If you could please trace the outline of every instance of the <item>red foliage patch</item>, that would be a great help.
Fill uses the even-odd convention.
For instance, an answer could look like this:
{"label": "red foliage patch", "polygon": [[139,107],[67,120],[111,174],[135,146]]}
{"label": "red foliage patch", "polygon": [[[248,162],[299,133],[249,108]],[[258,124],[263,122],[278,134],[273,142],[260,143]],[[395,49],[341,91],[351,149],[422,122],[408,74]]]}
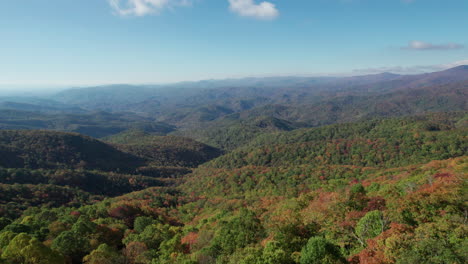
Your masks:
{"label": "red foliage patch", "polygon": [[365,209],[363,210],[366,212],[375,211],[373,210],[378,210],[382,211],[386,209],[386,200],[382,197],[376,196],[378,197],[371,197],[367,203],[367,205]]}
{"label": "red foliage patch", "polygon": [[82,214],[80,212],[76,211],[72,211],[70,214],[70,215],[75,216],[79,216]]}
{"label": "red foliage patch", "polygon": [[190,232],[185,236],[181,238],[181,243],[184,244],[188,245],[188,249],[191,250],[192,246],[197,243],[198,239],[198,233],[192,232]]}

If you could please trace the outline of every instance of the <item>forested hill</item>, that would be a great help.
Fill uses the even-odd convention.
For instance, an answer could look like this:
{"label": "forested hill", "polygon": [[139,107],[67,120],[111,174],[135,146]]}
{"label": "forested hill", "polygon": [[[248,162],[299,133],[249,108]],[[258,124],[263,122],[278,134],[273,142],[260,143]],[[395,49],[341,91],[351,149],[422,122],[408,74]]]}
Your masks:
{"label": "forested hill", "polygon": [[[379,119],[260,135],[247,145],[197,167],[192,172],[177,179],[78,169],[0,169],[0,257],[7,263],[32,263],[36,260],[54,264],[77,263],[129,263],[133,264],[218,263],[292,264],[327,263],[466,263],[466,203],[463,198],[466,191],[467,161],[467,118],[465,112],[433,114],[395,119]],[[41,142],[57,147],[41,152],[50,157],[72,146],[68,138],[97,147],[102,146],[113,153],[123,153],[106,144],[73,134],[62,133],[5,131],[2,137],[7,139],[3,149]],[[137,147],[133,152],[146,161],[156,152],[146,153],[144,146],[190,149],[198,151],[211,148],[184,138],[160,137],[140,131],[129,131],[107,140],[119,143],[121,149]],[[86,154],[84,148],[75,148]]]}
{"label": "forested hill", "polygon": [[[160,137],[152,133],[148,134],[146,144],[141,134],[136,135],[129,132],[136,140],[141,139],[140,143],[112,145],[80,134],[51,131],[29,130],[0,130],[0,215],[11,217],[17,217],[25,209],[35,206],[45,206],[56,207],[65,205],[70,206],[82,206],[108,197],[120,195],[154,186],[172,186],[176,184],[181,176],[190,172],[192,168],[206,161],[221,155],[219,150],[194,141],[190,139],[174,137]],[[120,140],[126,136],[121,135]]]}
{"label": "forested hill", "polygon": [[276,133],[260,136],[245,147],[233,151],[207,164],[206,166],[234,168],[248,165],[263,166],[285,166],[305,164],[332,164],[370,166],[392,166],[405,165],[433,160],[465,155],[468,148],[466,139],[467,135],[467,113],[458,113],[436,114],[398,119],[379,119],[359,123],[339,124],[316,128],[295,130],[291,132]]}
{"label": "forested hill", "polygon": [[79,133],[97,138],[104,137],[120,133],[129,129],[140,129],[161,135],[164,135],[175,130],[174,126],[160,122],[156,122],[150,118],[140,116],[134,113],[111,113],[99,111],[99,112],[69,113],[64,108],[54,113],[35,111],[26,111],[27,109],[15,109],[5,108],[4,110],[0,104],[0,129],[7,130],[50,130]]}
{"label": "forested hill", "polygon": [[[107,171],[133,171],[138,167],[144,165],[144,161],[127,153],[122,152],[98,140],[76,134],[59,132],[45,131],[20,131],[0,130],[0,145],[6,153],[0,156],[7,157],[7,161],[2,159],[0,165],[7,168],[20,168],[24,167],[33,169],[42,168],[72,168],[95,169]],[[9,158],[16,162],[8,162]]]}
{"label": "forested hill", "polygon": [[112,144],[118,149],[149,161],[154,166],[170,166],[195,167],[221,155],[223,151],[205,144],[201,143],[189,138],[174,136],[160,136],[140,130],[129,130],[104,139]]}

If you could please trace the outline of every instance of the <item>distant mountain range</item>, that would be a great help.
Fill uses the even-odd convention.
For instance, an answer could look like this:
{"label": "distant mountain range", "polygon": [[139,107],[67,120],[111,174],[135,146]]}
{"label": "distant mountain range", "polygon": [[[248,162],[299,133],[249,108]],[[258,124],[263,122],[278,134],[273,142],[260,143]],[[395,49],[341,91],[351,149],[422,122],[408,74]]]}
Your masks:
{"label": "distant mountain range", "polygon": [[249,127],[251,131],[264,131],[287,130],[303,127],[310,127],[377,117],[399,116],[442,111],[467,111],[468,66],[461,66],[438,72],[415,75],[400,75],[388,73],[350,77],[279,77],[212,80],[165,85],[116,85],[69,89],[45,98],[6,97],[0,99],[0,129],[49,129],[81,133],[95,137],[104,137],[123,132],[128,129],[150,127],[160,135],[172,133],[189,137],[223,148],[233,148],[251,139],[249,135],[240,135],[240,142],[234,144],[223,142],[221,134],[231,133],[238,128]]}

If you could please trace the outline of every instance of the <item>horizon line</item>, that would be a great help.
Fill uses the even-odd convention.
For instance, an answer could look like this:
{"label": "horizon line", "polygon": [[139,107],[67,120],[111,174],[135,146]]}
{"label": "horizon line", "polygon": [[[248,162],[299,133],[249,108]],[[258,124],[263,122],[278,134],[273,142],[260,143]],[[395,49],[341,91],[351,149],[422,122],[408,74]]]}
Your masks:
{"label": "horizon line", "polygon": [[[241,80],[252,79],[283,78],[341,78],[358,77],[385,74],[393,74],[401,76],[407,76],[424,74],[438,72],[448,70],[459,67],[468,66],[468,60],[461,61],[448,64],[425,66],[421,66],[403,67],[399,66],[393,67],[386,67],[362,69],[356,69],[349,72],[321,73],[287,74],[267,74],[236,76],[213,78],[206,78],[164,82],[151,81],[145,82],[102,82],[66,84],[64,83],[51,83],[33,84],[39,82],[21,83],[0,83],[0,91],[11,92],[17,89],[45,89],[41,91],[47,92],[53,90],[58,90],[73,89],[120,85],[137,86],[171,86],[181,84],[208,82]],[[25,90],[20,91],[24,92]]]}

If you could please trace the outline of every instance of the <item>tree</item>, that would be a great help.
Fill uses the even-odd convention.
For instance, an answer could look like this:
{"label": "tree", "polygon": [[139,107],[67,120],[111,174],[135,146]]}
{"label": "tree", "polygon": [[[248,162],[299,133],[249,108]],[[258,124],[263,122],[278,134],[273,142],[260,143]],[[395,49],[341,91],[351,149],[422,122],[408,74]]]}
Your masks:
{"label": "tree", "polygon": [[267,264],[282,264],[293,263],[292,259],[290,258],[290,254],[287,254],[287,252],[281,248],[281,246],[279,242],[275,241],[272,241],[267,243],[263,251],[262,258],[263,259],[262,263]]}
{"label": "tree", "polygon": [[137,263],[143,263],[148,262],[151,260],[147,258],[146,253],[148,252],[148,248],[145,243],[136,241],[132,241],[134,242],[129,242],[124,250],[124,254],[128,263],[134,264]]}
{"label": "tree", "polygon": [[156,224],[152,224],[147,226],[140,234],[132,233],[126,236],[123,241],[126,245],[132,242],[137,241],[145,243],[148,248],[153,249],[157,249],[163,241],[170,239],[174,234],[170,229],[170,225]]}
{"label": "tree", "polygon": [[11,231],[2,231],[4,232],[0,233],[0,250],[1,250],[7,246],[11,241],[11,240],[17,236],[17,234]]}
{"label": "tree", "polygon": [[142,233],[145,229],[148,226],[156,222],[155,221],[153,218],[145,216],[139,216],[141,217],[137,217],[134,222],[134,230],[139,233]]}
{"label": "tree", "polygon": [[166,260],[173,259],[175,255],[176,256],[188,251],[186,247],[181,243],[181,236],[180,234],[176,234],[170,239],[166,240],[162,242],[159,248],[159,258],[162,259]]}
{"label": "tree", "polygon": [[47,247],[35,238],[33,238],[25,233],[21,233],[14,238],[5,249],[2,255],[2,258],[6,259],[9,263],[14,264],[65,264],[65,259],[61,255]]}
{"label": "tree", "polygon": [[29,245],[21,250],[21,254],[25,257],[26,261],[25,263],[30,264],[65,264],[65,259],[63,256],[47,247],[38,240],[34,238],[29,241]]}
{"label": "tree", "polygon": [[77,222],[72,226],[71,231],[72,231],[81,236],[85,236],[93,233],[96,231],[97,225],[91,221],[90,221],[88,217],[84,216],[80,216]]}
{"label": "tree", "polygon": [[354,185],[350,188],[348,202],[348,206],[354,209],[355,210],[362,210],[367,206],[368,200],[365,189],[362,184],[359,183]]}
{"label": "tree", "polygon": [[[257,247],[247,246],[247,247],[240,249],[236,250],[233,254],[229,256],[229,264],[259,264],[263,263],[262,255],[262,251],[261,247]],[[206,261],[199,261],[202,262],[207,263],[208,261],[204,260]]]}
{"label": "tree", "polygon": [[114,249],[106,244],[101,244],[98,248],[94,250],[88,255],[83,258],[83,263],[88,264],[123,264],[124,262],[124,258]]}
{"label": "tree", "polygon": [[466,263],[466,256],[459,256],[455,251],[455,250],[442,241],[438,239],[434,239],[430,238],[412,244],[412,247],[404,251],[399,258],[396,263],[399,264],[424,263],[443,264],[448,263],[459,264]]}
{"label": "tree", "polygon": [[396,253],[400,253],[395,257],[397,264],[422,263],[432,263],[437,264],[448,263],[452,264],[459,263],[466,263],[468,258],[468,245],[466,224],[464,216],[446,215],[435,223],[425,223],[417,227],[411,235],[409,235],[404,239],[407,246],[400,246]]}
{"label": "tree", "polygon": [[259,220],[252,211],[251,211],[242,208],[240,214],[229,221],[223,223],[221,228],[214,240],[212,246],[214,254],[232,254],[236,249],[245,247],[248,245],[257,241],[264,235],[264,229]]}
{"label": "tree", "polygon": [[363,245],[367,239],[373,238],[383,232],[387,228],[387,224],[381,211],[376,210],[374,211],[368,212],[365,216],[360,219],[356,225],[355,231],[358,238]]}
{"label": "tree", "polygon": [[22,254],[22,249],[29,245],[29,241],[33,238],[25,233],[21,233],[14,237],[10,242],[3,252],[1,257],[12,263],[23,263],[25,262],[25,258]]}
{"label": "tree", "polygon": [[4,230],[13,231],[11,232],[18,233],[29,233],[31,230],[32,229],[28,226],[23,224],[13,223],[5,227]]}
{"label": "tree", "polygon": [[325,239],[320,237],[312,237],[308,242],[301,252],[301,256],[300,261],[301,264],[328,264],[345,263],[345,261],[341,255],[339,248]]}
{"label": "tree", "polygon": [[64,255],[69,257],[75,262],[81,262],[82,258],[86,255],[86,253],[90,251],[90,244],[87,238],[83,237],[76,233],[71,231],[63,232],[57,237],[53,240],[52,245],[52,249],[56,250]]}

